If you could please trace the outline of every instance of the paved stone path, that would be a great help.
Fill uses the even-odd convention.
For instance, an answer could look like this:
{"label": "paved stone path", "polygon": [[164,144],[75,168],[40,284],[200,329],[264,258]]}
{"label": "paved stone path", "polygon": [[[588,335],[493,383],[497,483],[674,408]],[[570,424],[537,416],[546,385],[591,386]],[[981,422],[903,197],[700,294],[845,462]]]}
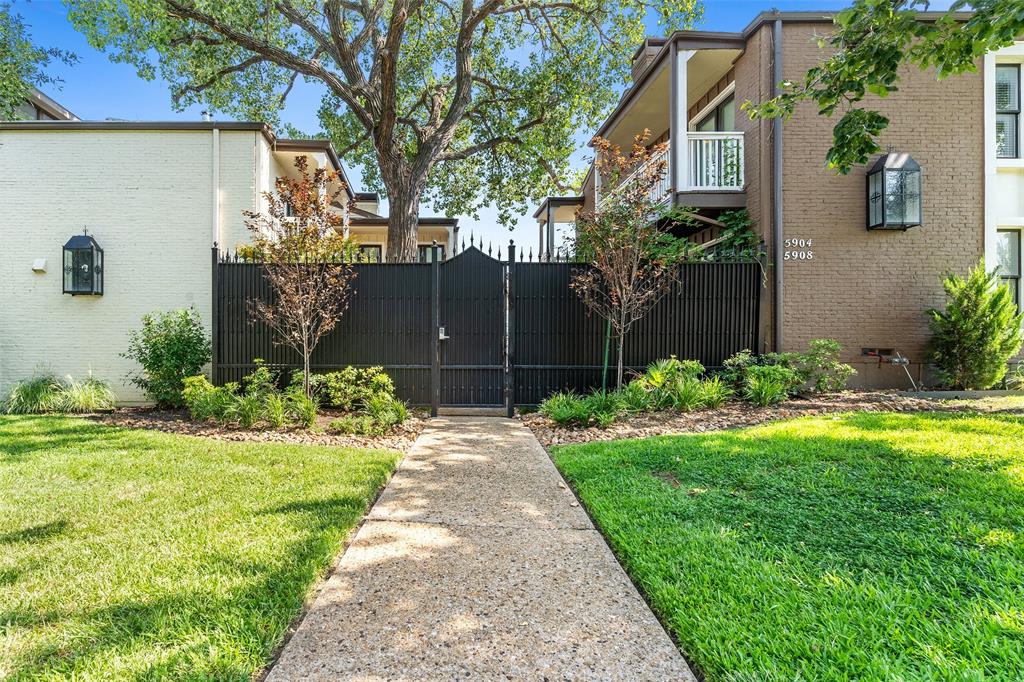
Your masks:
{"label": "paved stone path", "polygon": [[499,418],[450,418],[434,420],[407,455],[268,677],[268,682],[311,680],[450,680],[454,678],[556,680],[694,680],[686,663],[633,586],[531,432],[517,421]]}

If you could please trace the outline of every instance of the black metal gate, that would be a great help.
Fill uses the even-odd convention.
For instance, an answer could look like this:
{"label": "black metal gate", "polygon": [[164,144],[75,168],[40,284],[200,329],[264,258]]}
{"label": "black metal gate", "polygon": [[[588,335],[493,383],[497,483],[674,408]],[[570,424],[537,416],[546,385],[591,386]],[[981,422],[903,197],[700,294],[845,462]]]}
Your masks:
{"label": "black metal gate", "polygon": [[505,378],[507,299],[505,280],[506,265],[471,246],[456,256],[439,264],[439,304],[438,336],[440,343],[440,405],[451,407],[500,406],[504,404]]}
{"label": "black metal gate", "polygon": [[[538,262],[518,252],[511,242],[506,256],[494,258],[473,245],[452,258],[426,263],[353,265],[356,275],[348,309],[335,329],[324,337],[311,358],[313,372],[335,371],[346,366],[382,366],[394,380],[398,396],[414,404],[438,407],[503,407],[510,415],[514,405],[535,405],[556,390],[587,391],[601,387],[607,325],[588,311],[570,286],[574,270],[586,265],[566,261]],[[626,367],[640,370],[650,361],[671,355],[698,360],[711,369],[742,348],[759,351],[762,271],[758,262],[713,262],[680,264],[677,283],[626,338]],[[292,349],[274,343],[273,333],[250,313],[250,299],[273,299],[261,264],[213,249],[213,376],[216,384],[237,381],[255,368],[257,358],[282,371],[302,366],[299,356]]]}

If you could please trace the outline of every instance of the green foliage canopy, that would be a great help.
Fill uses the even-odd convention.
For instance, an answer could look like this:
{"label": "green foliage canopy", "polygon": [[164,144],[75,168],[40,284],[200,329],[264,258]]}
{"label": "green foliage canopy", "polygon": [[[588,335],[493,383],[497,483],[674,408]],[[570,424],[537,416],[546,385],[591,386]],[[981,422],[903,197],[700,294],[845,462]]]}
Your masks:
{"label": "green foliage canopy", "polygon": [[11,120],[17,117],[17,109],[30,95],[32,87],[60,83],[59,79],[47,73],[46,69],[54,60],[73,65],[77,60],[76,54],[57,48],[39,46],[33,42],[29,29],[20,15],[14,12],[11,3],[3,2],[0,6],[0,120]]}
{"label": "green foliage canopy", "polygon": [[928,0],[855,0],[852,6],[837,14],[832,35],[819,38],[819,46],[833,48],[834,55],[808,71],[800,83],[784,82],[782,95],[763,103],[745,103],[744,107],[756,118],[790,117],[799,103],[810,102],[825,116],[841,115],[833,130],[833,144],[827,155],[827,164],[841,174],[848,173],[854,165],[866,163],[872,155],[880,151],[879,136],[889,124],[888,118],[877,111],[859,105],[869,94],[884,98],[899,89],[900,70],[908,65],[923,69],[934,68],[939,79],[975,70],[984,54],[1013,44],[1015,38],[1024,34],[1024,3],[1019,0],[956,0],[939,16],[918,14],[930,8]]}

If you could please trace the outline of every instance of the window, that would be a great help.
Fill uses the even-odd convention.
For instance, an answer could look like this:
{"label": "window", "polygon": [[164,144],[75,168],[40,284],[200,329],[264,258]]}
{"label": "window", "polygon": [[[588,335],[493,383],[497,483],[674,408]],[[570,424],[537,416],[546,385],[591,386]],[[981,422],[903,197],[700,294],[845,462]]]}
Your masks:
{"label": "window", "polygon": [[1010,286],[1014,302],[1020,307],[1021,256],[1021,232],[1016,230],[999,230],[997,234],[997,257],[1001,281]]}
{"label": "window", "polygon": [[996,65],[996,136],[997,158],[1020,158],[1020,131],[1021,105],[1020,87],[1021,83],[1021,67],[1017,64]]}
{"label": "window", "polygon": [[359,248],[360,262],[378,263],[382,262],[382,245],[361,245]]}
{"label": "window", "polygon": [[[420,263],[428,263],[432,262],[432,245],[418,245],[418,259]],[[440,260],[443,261],[446,259],[445,247],[443,245],[439,245],[440,253]]]}
{"label": "window", "polygon": [[700,132],[731,131],[735,131],[735,99],[734,95],[730,95],[719,104],[700,121],[696,126],[696,130]]}

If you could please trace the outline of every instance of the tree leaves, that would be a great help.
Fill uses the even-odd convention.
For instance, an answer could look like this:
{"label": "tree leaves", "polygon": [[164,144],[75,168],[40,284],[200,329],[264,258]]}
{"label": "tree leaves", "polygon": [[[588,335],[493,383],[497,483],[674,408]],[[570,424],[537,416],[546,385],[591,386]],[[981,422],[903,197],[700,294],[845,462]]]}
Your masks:
{"label": "tree leaves", "polygon": [[[975,70],[979,59],[986,53],[1013,44],[1015,37],[1024,33],[1024,3],[1019,0],[980,0],[970,3],[958,0],[939,18],[923,17],[917,12],[930,9],[927,0],[856,0],[852,6],[836,15],[832,35],[818,38],[819,47],[833,47],[835,53],[820,65],[809,70],[800,84],[784,84],[784,92],[777,98],[758,104],[747,102],[742,106],[754,118],[791,117],[797,103],[807,101],[815,103],[820,114],[825,116],[842,115],[834,127],[833,144],[826,159],[830,168],[844,174],[879,150],[878,138],[890,122],[878,112],[854,106],[869,96],[885,97],[898,89],[901,69],[908,65],[923,69],[935,66],[939,78]],[[956,15],[963,10],[974,10],[970,16]]]}

